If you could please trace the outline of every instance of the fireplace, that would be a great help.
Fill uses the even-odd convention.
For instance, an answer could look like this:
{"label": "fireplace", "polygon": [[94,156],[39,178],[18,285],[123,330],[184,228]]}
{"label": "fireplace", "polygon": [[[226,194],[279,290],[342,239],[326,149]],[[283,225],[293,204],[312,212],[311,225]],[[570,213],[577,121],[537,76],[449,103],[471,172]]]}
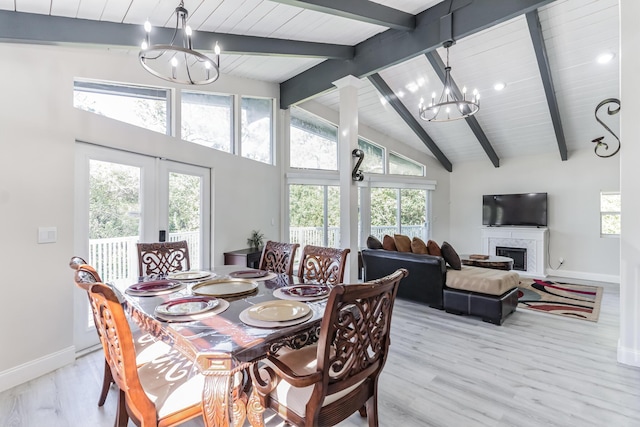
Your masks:
{"label": "fireplace", "polygon": [[511,258],[514,260],[513,267],[514,270],[527,271],[527,248],[517,248],[500,246],[496,246],[496,256],[503,256]]}

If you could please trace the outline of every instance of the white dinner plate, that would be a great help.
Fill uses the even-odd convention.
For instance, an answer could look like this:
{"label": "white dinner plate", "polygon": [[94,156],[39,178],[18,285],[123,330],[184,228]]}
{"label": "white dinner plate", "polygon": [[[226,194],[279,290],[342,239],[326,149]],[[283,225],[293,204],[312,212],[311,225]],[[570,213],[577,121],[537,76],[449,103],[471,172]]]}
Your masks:
{"label": "white dinner plate", "polygon": [[310,307],[306,304],[302,302],[289,300],[273,300],[257,304],[249,309],[248,314],[251,318],[262,321],[279,322],[292,320],[304,317],[311,311]]}
{"label": "white dinner plate", "polygon": [[199,296],[190,296],[182,298],[177,298],[166,302],[157,306],[155,310],[156,314],[160,314],[165,316],[180,315],[192,315],[202,313],[213,309],[219,304],[219,300],[215,297]]}

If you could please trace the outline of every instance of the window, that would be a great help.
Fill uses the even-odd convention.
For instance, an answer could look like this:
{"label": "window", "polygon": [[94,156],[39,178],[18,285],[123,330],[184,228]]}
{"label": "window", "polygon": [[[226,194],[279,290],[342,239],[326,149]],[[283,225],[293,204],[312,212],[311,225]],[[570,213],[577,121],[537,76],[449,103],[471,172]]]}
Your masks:
{"label": "window", "polygon": [[602,236],[619,236],[621,229],[621,197],[619,192],[602,192],[600,195],[600,230]]}
{"label": "window", "polygon": [[170,134],[169,117],[170,91],[166,89],[128,85],[121,85],[99,82],[74,81],[74,107],[105,116],[137,126],[165,134]]}
{"label": "window", "polygon": [[289,230],[291,243],[299,243],[302,249],[307,244],[318,246],[338,247],[340,243],[340,187],[327,185],[309,185],[291,184],[289,188]]}
{"label": "window", "polygon": [[241,97],[241,156],[265,163],[273,164],[272,154],[273,128],[273,99]]}
{"label": "window", "polygon": [[419,237],[424,240],[428,237],[427,222],[427,191],[416,189],[384,188],[372,187],[371,192],[371,234],[381,240],[384,235],[402,234],[412,237]]}
{"label": "window", "polygon": [[363,139],[359,137],[358,142],[358,148],[362,150],[365,154],[363,162],[361,165],[363,172],[383,174],[384,172],[384,148]]}
{"label": "window", "polygon": [[389,153],[389,173],[392,174],[401,175],[424,176],[424,166],[399,155],[394,153]]}
{"label": "window", "polygon": [[181,106],[181,133],[182,139],[219,150],[231,153],[233,152],[232,114],[233,96],[229,96],[183,91]]}
{"label": "window", "polygon": [[337,127],[328,123],[305,111],[299,108],[291,107],[290,144],[290,166],[294,168],[300,168],[330,170],[337,170],[338,163],[337,152],[338,142]]}

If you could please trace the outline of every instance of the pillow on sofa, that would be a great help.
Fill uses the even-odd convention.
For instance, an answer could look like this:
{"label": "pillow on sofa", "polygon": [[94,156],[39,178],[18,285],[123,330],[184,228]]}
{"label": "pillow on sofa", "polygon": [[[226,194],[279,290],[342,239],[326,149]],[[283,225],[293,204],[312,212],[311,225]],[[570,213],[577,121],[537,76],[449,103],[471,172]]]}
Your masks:
{"label": "pillow on sofa", "polygon": [[440,247],[435,241],[431,240],[430,239],[427,243],[428,254],[443,257],[442,252]]}
{"label": "pillow on sofa", "polygon": [[397,249],[395,243],[394,238],[388,235],[384,235],[382,244],[383,248],[383,249],[391,251],[397,251]]}
{"label": "pillow on sofa", "polygon": [[447,263],[455,270],[461,270],[461,261],[458,254],[454,249],[448,242],[444,241],[441,248],[442,256]]}
{"label": "pillow on sofa", "polygon": [[415,237],[414,236],[411,242],[411,250],[413,253],[420,254],[429,254],[427,246],[422,239]]}
{"label": "pillow on sofa", "polygon": [[399,234],[394,234],[394,242],[396,247],[399,252],[410,252],[412,251],[411,244],[411,240],[408,236]]}
{"label": "pillow on sofa", "polygon": [[366,245],[367,243],[367,248],[372,249],[383,249],[383,245],[375,236],[371,235],[367,238]]}

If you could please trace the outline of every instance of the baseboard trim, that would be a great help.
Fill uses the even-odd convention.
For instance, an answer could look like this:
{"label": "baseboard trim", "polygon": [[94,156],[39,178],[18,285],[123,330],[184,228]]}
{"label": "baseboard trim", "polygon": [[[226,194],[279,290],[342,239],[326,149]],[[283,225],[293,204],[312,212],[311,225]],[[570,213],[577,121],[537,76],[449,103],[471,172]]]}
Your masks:
{"label": "baseboard trim", "polygon": [[611,275],[592,273],[581,272],[575,271],[570,271],[557,269],[547,269],[546,273],[550,276],[564,278],[573,279],[577,279],[595,281],[618,284],[620,283],[620,275]]}
{"label": "baseboard trim", "polygon": [[75,347],[71,346],[58,351],[4,371],[0,372],[0,392],[4,391],[39,377],[62,367],[75,361]]}
{"label": "baseboard trim", "polygon": [[626,348],[628,347],[622,347],[618,341],[617,356],[617,361],[620,363],[636,367],[640,367],[640,351],[636,349]]}

